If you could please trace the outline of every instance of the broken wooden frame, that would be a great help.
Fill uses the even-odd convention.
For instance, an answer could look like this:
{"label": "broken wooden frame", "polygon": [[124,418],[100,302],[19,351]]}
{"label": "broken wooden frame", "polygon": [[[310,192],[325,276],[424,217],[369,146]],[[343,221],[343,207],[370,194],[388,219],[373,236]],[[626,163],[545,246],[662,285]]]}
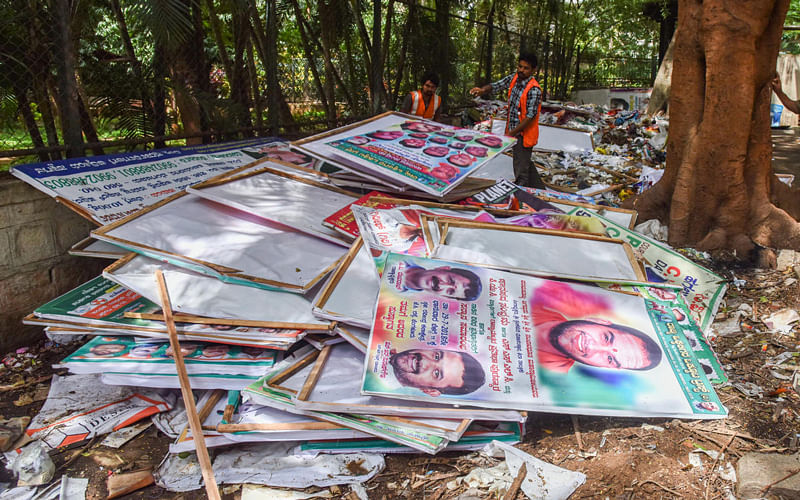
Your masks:
{"label": "broken wooden frame", "polygon": [[[470,263],[480,266],[545,277],[550,277],[633,282],[646,282],[646,275],[641,265],[636,259],[630,246],[623,241],[593,234],[479,222],[453,218],[435,217],[433,221],[439,232],[438,241],[427,241],[431,253],[438,259]],[[429,229],[431,218],[423,215],[423,227]],[[423,232],[425,238],[434,237],[429,233]]]}
{"label": "broken wooden frame", "polygon": [[358,237],[354,242],[345,256],[323,286],[314,301],[312,311],[315,317],[341,322],[351,325],[368,329],[372,322],[372,313],[379,289],[379,283],[373,260],[362,238]]}
{"label": "broken wooden frame", "polygon": [[348,343],[366,355],[370,332],[368,328],[362,328],[348,325],[344,326],[338,323],[334,330],[337,334],[344,338]]}
{"label": "broken wooden frame", "polygon": [[[331,321],[320,321],[311,314],[312,301],[303,295],[226,283],[209,276],[132,253],[104,269],[103,276],[130,289],[152,301],[157,298],[157,290],[151,274],[157,269],[162,269],[170,289],[177,319],[192,323],[262,328],[295,329],[328,332],[332,327]],[[137,314],[135,318],[152,319],[148,316]]]}
{"label": "broken wooden frame", "polygon": [[352,239],[323,225],[324,214],[334,211],[357,200],[357,196],[334,186],[274,169],[268,165],[236,175],[207,181],[188,188],[187,191],[201,197],[323,239],[348,247]]}
{"label": "broken wooden frame", "polygon": [[291,231],[267,222],[251,220],[253,216],[241,213],[233,214],[231,209],[186,193],[179,193],[163,201],[145,208],[123,219],[93,231],[93,236],[133,251],[212,276],[226,282],[246,285],[258,288],[283,290],[295,293],[305,293],[317,283],[336,265],[342,254],[341,246],[295,231]]}
{"label": "broken wooden frame", "polygon": [[[80,334],[113,336],[126,335],[166,340],[168,333],[165,326],[163,330],[143,329],[137,329],[133,327],[125,327],[114,325],[98,325],[48,318],[40,318],[30,314],[22,319],[22,324],[52,328],[56,328],[55,334]],[[305,332],[301,332],[295,340],[289,341],[276,340],[271,338],[265,339],[257,335],[248,335],[237,331],[235,335],[200,332],[181,330],[182,326],[177,324],[179,341],[196,342],[209,342],[260,348],[265,348],[281,350],[287,350],[303,337]],[[183,322],[184,318],[179,315],[174,316],[178,322]]]}

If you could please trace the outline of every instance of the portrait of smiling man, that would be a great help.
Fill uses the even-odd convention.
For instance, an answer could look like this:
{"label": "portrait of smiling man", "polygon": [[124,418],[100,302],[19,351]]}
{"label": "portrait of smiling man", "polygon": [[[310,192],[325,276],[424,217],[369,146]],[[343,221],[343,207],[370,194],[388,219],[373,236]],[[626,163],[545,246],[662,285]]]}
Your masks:
{"label": "portrait of smiling man", "polygon": [[469,354],[458,351],[435,349],[413,349],[391,354],[389,362],[397,379],[402,385],[419,389],[429,396],[437,397],[442,394],[461,395],[473,392],[482,386],[485,381],[485,373],[478,361]]}
{"label": "portrait of smiling man", "polygon": [[430,269],[426,269],[415,264],[406,262],[403,285],[404,290],[423,291],[433,293],[442,297],[459,300],[470,301],[476,300],[480,294],[482,287],[480,279],[476,274],[469,270],[447,266],[441,266]]}
{"label": "portrait of smiling man", "polygon": [[601,317],[613,312],[610,305],[597,295],[577,289],[565,283],[549,281],[536,288],[532,302],[531,314],[536,333],[538,359],[541,367],[553,371],[566,373],[577,363],[589,366],[611,369],[638,370],[648,370],[656,367],[662,359],[662,351],[657,342],[640,330],[610,321]]}

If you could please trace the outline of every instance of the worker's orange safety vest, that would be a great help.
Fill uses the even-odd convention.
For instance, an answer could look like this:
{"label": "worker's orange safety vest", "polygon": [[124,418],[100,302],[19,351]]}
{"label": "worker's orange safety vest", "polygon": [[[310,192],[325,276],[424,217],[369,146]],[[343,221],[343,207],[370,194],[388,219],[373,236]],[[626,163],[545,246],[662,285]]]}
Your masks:
{"label": "worker's orange safety vest", "polygon": [[435,94],[433,95],[431,105],[426,107],[421,91],[412,91],[411,94],[412,98],[411,113],[426,119],[432,119],[435,115],[441,103],[441,97]]}
{"label": "worker's orange safety vest", "polygon": [[[539,135],[539,129],[538,118],[541,107],[541,98],[536,111],[537,119],[533,120],[522,132],[523,140],[523,145],[527,148],[533,147],[537,144]],[[520,122],[526,118],[527,102],[527,98],[528,94],[533,87],[541,88],[539,83],[532,77],[523,91],[519,103],[519,118]],[[518,74],[515,74],[511,81],[508,93],[509,105],[509,112],[511,112],[510,105],[511,92],[517,82]],[[508,134],[508,121],[507,123],[505,133]]]}

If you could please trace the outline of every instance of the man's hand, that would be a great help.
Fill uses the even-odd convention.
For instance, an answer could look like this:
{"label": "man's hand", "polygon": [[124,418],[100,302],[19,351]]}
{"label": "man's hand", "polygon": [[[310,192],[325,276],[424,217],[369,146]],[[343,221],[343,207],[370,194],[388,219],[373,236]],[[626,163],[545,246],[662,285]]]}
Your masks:
{"label": "man's hand", "polygon": [[781,92],[782,92],[782,84],[779,76],[776,74],[772,80],[771,83],[772,88],[776,93]]}
{"label": "man's hand", "polygon": [[491,86],[485,86],[483,87],[473,87],[469,92],[471,96],[475,97],[483,95],[487,92],[487,87],[491,88],[489,87]]}

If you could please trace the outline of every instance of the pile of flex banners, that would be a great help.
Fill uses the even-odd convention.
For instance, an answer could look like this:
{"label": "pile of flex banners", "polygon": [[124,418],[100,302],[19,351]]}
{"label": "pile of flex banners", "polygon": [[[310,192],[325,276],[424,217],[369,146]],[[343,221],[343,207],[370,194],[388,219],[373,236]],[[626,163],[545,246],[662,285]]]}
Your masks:
{"label": "pile of flex banners", "polygon": [[477,450],[492,442],[518,443],[539,412],[637,417],[724,418],[727,414],[712,385],[727,380],[704,335],[726,290],[723,279],[662,244],[634,231],[636,212],[588,203],[591,199],[553,191],[522,188],[510,182],[512,138],[486,132],[450,127],[394,112],[288,144],[272,139],[20,166],[13,173],[99,225],[71,253],[113,260],[98,277],[36,309],[24,322],[44,326],[52,339],[89,339],[59,364],[71,374],[55,378],[46,405],[26,430],[36,446],[51,448],[69,445],[149,420],[174,441],[154,478],[164,488],[183,491],[225,483],[247,482],[293,487],[367,481],[384,467],[382,454]]}

